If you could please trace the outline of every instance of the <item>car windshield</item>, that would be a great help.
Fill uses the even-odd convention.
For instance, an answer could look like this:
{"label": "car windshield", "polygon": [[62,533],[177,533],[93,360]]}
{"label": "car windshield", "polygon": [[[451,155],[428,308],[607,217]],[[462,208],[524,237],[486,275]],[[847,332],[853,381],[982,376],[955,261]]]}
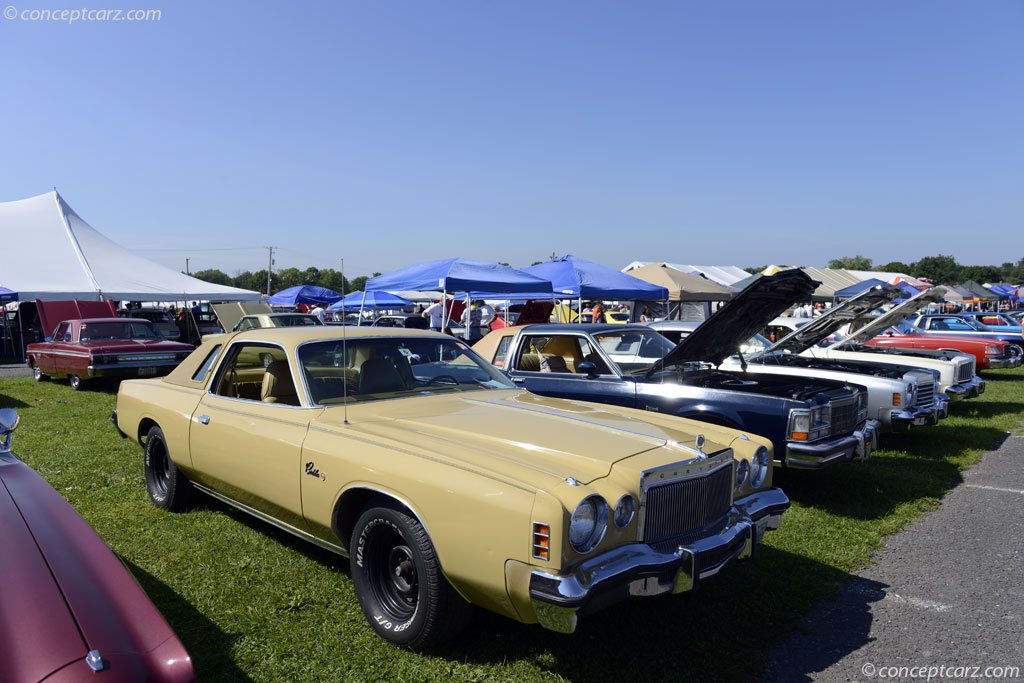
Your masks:
{"label": "car windshield", "polygon": [[310,343],[301,346],[298,356],[313,403],[320,405],[337,405],[346,400],[353,402],[455,392],[517,388],[514,384],[494,367],[484,361],[464,343],[458,340],[429,338],[359,338]]}
{"label": "car windshield", "polygon": [[961,317],[956,320],[965,322],[968,326],[975,330],[980,331],[986,331],[984,325],[975,319],[970,317]]}
{"label": "car windshield", "polygon": [[163,337],[150,322],[142,320],[127,320],[120,321],[81,323],[79,341],[82,342],[104,340],[133,339],[159,339]]}
{"label": "car windshield", "polygon": [[899,333],[906,335],[921,334],[925,332],[919,327],[907,321],[903,321],[893,326]]}
{"label": "car windshield", "polygon": [[613,331],[595,334],[594,338],[605,352],[619,367],[624,374],[635,374],[647,371],[656,362],[660,360],[674,348],[674,344],[654,330],[631,330]]}

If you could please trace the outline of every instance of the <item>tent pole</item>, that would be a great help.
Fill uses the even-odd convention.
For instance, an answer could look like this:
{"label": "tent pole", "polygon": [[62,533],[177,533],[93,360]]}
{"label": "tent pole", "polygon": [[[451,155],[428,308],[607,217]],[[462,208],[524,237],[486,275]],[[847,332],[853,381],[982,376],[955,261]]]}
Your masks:
{"label": "tent pole", "polygon": [[443,334],[447,332],[449,319],[449,311],[447,307],[447,295],[446,282],[442,291],[442,298],[441,302],[442,308],[442,326],[440,332]]}
{"label": "tent pole", "polygon": [[[363,310],[365,304],[366,294],[365,284],[364,286],[363,295],[361,302],[360,308],[359,315],[357,319],[357,325],[361,324],[362,320]],[[344,305],[343,307],[343,317],[344,315]]]}
{"label": "tent pole", "polygon": [[470,294],[467,290],[465,293],[465,310],[463,316],[465,319],[463,334],[463,339],[469,343],[471,335],[471,324],[472,320],[471,311],[471,303]]}
{"label": "tent pole", "polygon": [[[23,332],[22,325],[22,312],[20,308],[20,302],[17,311],[20,344],[22,361],[25,362],[25,349]],[[45,332],[44,334],[44,340],[45,338]]]}

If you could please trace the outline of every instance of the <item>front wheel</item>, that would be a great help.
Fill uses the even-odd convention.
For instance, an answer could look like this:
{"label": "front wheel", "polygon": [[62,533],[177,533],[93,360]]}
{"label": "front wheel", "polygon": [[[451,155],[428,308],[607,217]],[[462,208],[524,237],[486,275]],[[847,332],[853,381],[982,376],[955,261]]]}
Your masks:
{"label": "front wheel", "polygon": [[38,366],[34,364],[32,368],[33,370],[33,379],[37,382],[41,382],[47,379],[46,375],[42,373]]}
{"label": "front wheel", "polygon": [[154,426],[149,430],[144,447],[144,472],[149,496],[156,507],[176,512],[186,509],[190,501],[192,490],[191,483],[170,458],[163,432],[159,426]]}
{"label": "front wheel", "polygon": [[72,374],[68,376],[69,384],[72,390],[77,391],[82,390],[82,382],[81,378],[77,375]]}
{"label": "front wheel", "polygon": [[472,613],[472,607],[451,586],[443,575],[432,543],[420,523],[405,511],[395,506],[386,504],[365,510],[356,523],[350,547],[352,554],[352,578],[359,603],[371,627],[384,639],[398,646],[415,650],[427,648],[453,636],[464,627]]}

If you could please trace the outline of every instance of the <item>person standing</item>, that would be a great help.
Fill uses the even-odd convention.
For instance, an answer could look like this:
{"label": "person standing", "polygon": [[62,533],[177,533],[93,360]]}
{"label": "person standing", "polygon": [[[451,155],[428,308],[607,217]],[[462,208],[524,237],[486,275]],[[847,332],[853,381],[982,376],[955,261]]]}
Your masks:
{"label": "person standing", "polygon": [[601,323],[605,322],[605,309],[602,303],[598,302],[592,309],[592,323]]}
{"label": "person standing", "polygon": [[424,318],[429,319],[430,323],[430,329],[437,332],[441,332],[443,323],[444,311],[444,307],[441,301],[434,301],[431,305],[424,310],[420,315]]}
{"label": "person standing", "polygon": [[325,323],[326,312],[321,303],[316,303],[314,307],[310,310],[310,314],[316,317],[321,323]]}
{"label": "person standing", "polygon": [[490,330],[490,326],[497,316],[496,310],[484,301],[478,301],[478,306],[480,313],[480,324],[484,329],[483,334]]}

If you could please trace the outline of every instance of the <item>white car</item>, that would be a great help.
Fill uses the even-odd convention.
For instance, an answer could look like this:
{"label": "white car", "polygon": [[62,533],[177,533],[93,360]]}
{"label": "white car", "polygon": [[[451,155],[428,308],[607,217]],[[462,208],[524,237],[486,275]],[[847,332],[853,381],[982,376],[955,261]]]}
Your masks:
{"label": "white car", "polygon": [[[948,400],[940,391],[934,373],[907,367],[903,368],[859,362],[820,360],[779,352],[765,353],[773,344],[761,335],[754,335],[739,346],[740,354],[726,359],[718,368],[724,370],[751,375],[774,374],[830,379],[863,386],[868,392],[868,416],[879,421],[883,431],[906,431],[915,426],[931,425],[949,415]],[[648,325],[676,344],[702,323],[677,321],[657,321]]]}
{"label": "white car", "polygon": [[877,317],[850,336],[834,341],[823,347],[819,344],[859,321],[884,304],[904,293],[898,288],[887,285],[873,287],[829,310],[820,317],[810,319],[776,318],[769,327],[793,326],[794,331],[774,344],[769,351],[782,351],[814,358],[841,361],[855,361],[898,366],[908,366],[937,373],[941,390],[953,401],[977,396],[984,392],[986,382],[976,375],[975,356],[951,350],[937,351],[918,349],[901,349],[867,346],[862,340],[871,339],[882,330],[903,320],[920,308],[939,299],[945,291],[942,287],[927,290]]}

